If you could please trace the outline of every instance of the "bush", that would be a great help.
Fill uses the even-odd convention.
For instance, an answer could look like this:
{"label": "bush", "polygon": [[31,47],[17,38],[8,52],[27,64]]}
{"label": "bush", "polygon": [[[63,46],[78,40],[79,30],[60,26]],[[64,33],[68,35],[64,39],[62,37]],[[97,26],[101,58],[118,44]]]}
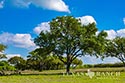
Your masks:
{"label": "bush", "polygon": [[12,71],[16,70],[14,66],[8,64],[8,62],[4,61],[0,61],[0,71]]}
{"label": "bush", "polygon": [[84,67],[85,68],[93,68],[93,65],[89,64],[85,64]]}
{"label": "bush", "polygon": [[84,65],[84,68],[99,68],[112,67],[123,67],[125,66],[121,63],[117,63],[111,64],[112,63],[109,63],[105,64],[93,64],[95,65],[88,64]]}
{"label": "bush", "polygon": [[108,64],[110,63],[106,64],[97,64],[93,66],[96,67],[101,67],[99,68],[108,67],[123,67],[123,65],[124,64],[120,63]]}

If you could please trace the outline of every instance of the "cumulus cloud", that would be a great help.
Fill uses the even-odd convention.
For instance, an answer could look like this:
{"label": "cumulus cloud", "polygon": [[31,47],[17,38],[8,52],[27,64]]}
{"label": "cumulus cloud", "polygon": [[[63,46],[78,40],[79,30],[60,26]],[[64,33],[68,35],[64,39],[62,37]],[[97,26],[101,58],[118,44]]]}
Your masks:
{"label": "cumulus cloud", "polygon": [[85,25],[91,24],[94,23],[96,24],[96,19],[95,21],[94,17],[90,16],[81,16],[83,17],[78,17],[78,19],[80,19],[82,24]]}
{"label": "cumulus cloud", "polygon": [[0,8],[3,8],[4,6],[4,0],[2,1],[0,1]]}
{"label": "cumulus cloud", "polygon": [[49,22],[44,22],[40,24],[39,23],[37,27],[35,27],[33,31],[37,34],[38,34],[42,31],[49,31],[50,29],[50,27]]}
{"label": "cumulus cloud", "polygon": [[125,37],[125,29],[121,29],[116,31],[114,30],[104,30],[106,31],[108,35],[107,39],[113,39],[118,36],[119,37]]}
{"label": "cumulus cloud", "polygon": [[121,29],[117,31],[117,36],[124,37],[125,37],[125,29]]}
{"label": "cumulus cloud", "polygon": [[106,63],[115,63],[120,62],[120,60],[114,57],[108,57],[103,60],[100,59],[102,58],[97,58],[93,56],[84,56],[86,57],[82,57],[83,63],[88,64],[93,64]]}
{"label": "cumulus cloud", "polygon": [[21,55],[19,54],[8,54],[6,55],[7,59],[9,59],[16,56],[21,57]]}
{"label": "cumulus cloud", "polygon": [[70,13],[69,7],[65,4],[63,0],[12,0],[13,4],[17,5],[15,6],[25,7],[29,7],[31,4],[37,6],[37,7],[41,7],[45,9],[58,11],[61,12],[69,12]]}
{"label": "cumulus cloud", "polygon": [[0,35],[0,43],[2,43],[8,45],[12,45],[16,47],[24,48],[28,48],[35,47],[35,45],[33,41],[32,42],[32,38],[30,34],[15,34],[7,33],[3,33],[1,34]]}
{"label": "cumulus cloud", "polygon": [[117,36],[117,32],[116,32],[113,30],[105,30],[105,33],[106,31],[108,35],[107,39],[113,39]]}
{"label": "cumulus cloud", "polygon": [[121,62],[118,58],[112,57],[108,57],[104,59],[103,62],[104,63],[116,63]]}

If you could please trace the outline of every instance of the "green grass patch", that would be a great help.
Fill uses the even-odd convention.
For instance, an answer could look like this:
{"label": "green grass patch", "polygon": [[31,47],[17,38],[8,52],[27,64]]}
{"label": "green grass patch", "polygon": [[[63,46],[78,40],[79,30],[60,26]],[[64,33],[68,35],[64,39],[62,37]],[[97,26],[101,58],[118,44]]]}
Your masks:
{"label": "green grass patch", "polygon": [[[20,75],[16,75],[4,76],[0,76],[0,83],[125,83],[125,72],[120,72],[118,68],[116,72],[116,70],[115,68],[113,69],[105,68],[101,69],[97,68],[98,69],[89,69],[96,74],[93,75],[93,74],[87,75],[89,74],[85,71],[87,71],[87,69],[82,69],[72,70],[72,72],[76,72],[71,75],[68,75],[64,74],[65,70],[53,70],[40,72],[36,71],[27,71],[21,72],[24,74]],[[111,71],[111,70],[115,70],[115,71]],[[91,79],[91,75],[92,75],[92,77]],[[100,71],[100,75],[99,73]],[[59,74],[60,73],[62,74]]]}
{"label": "green grass patch", "polygon": [[90,78],[90,77],[83,75],[77,76],[79,75],[74,76],[70,75],[66,76],[68,75],[22,75],[21,77],[21,75],[5,76],[1,76],[0,79],[0,83],[125,83],[125,73],[121,73],[120,76],[103,76]]}

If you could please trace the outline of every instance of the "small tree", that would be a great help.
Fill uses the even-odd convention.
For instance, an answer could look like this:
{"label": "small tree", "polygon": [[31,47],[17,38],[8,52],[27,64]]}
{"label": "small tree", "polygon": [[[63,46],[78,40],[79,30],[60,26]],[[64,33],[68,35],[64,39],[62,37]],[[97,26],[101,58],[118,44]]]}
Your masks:
{"label": "small tree", "polygon": [[[97,35],[96,36],[97,29],[94,23],[90,24],[86,26],[82,25],[80,20],[75,18],[71,16],[61,16],[63,17],[58,17],[54,19],[50,22],[50,31],[43,32],[43,31],[40,33],[38,37],[34,39],[35,44],[40,47],[36,49],[38,53],[42,55],[42,56],[47,55],[51,53],[52,53],[57,56],[58,56],[61,61],[66,65],[66,73],[70,74],[70,66],[72,63],[77,57],[89,54],[90,55],[94,55],[101,54],[104,50],[103,46],[104,40],[107,35],[104,31],[101,32]],[[66,57],[66,62],[64,59],[64,54]]]}
{"label": "small tree", "polygon": [[107,57],[111,56],[109,57],[115,57],[119,59],[124,65],[125,67],[125,38],[121,37],[116,37],[115,39],[111,40],[108,41],[106,49],[108,49],[106,51],[106,55],[105,53],[106,57]]}
{"label": "small tree", "polygon": [[64,67],[64,64],[60,61],[58,57],[54,55],[44,56],[40,55],[35,51],[30,52],[30,55],[28,56],[27,63],[28,68],[30,69],[41,70],[39,71],[43,70],[56,69],[60,69]]}
{"label": "small tree", "polygon": [[41,56],[41,54],[36,51],[38,51],[42,52],[38,49],[35,50],[29,53],[30,55],[26,57],[28,57],[27,61],[27,65],[28,65],[33,69],[42,71],[44,68],[44,64],[46,57],[47,56]]}
{"label": "small tree", "polygon": [[8,60],[9,63],[14,65],[18,70],[24,70],[26,66],[26,61],[21,57],[15,56],[11,58]]}

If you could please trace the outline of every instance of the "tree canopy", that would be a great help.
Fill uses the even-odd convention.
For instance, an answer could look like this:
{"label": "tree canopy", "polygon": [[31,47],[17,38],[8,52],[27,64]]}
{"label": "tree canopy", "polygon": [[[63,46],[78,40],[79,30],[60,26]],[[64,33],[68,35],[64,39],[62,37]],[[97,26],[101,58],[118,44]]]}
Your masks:
{"label": "tree canopy", "polygon": [[[69,73],[70,71],[70,66],[73,61],[74,60],[78,57],[80,56],[87,55],[95,55],[97,56],[103,53],[104,49],[104,41],[107,35],[108,34],[103,31],[101,32],[97,35],[96,32],[98,31],[96,27],[95,23],[90,24],[86,26],[81,24],[81,23],[80,19],[77,19],[71,16],[61,16],[63,17],[58,17],[54,19],[50,22],[50,31],[43,32],[43,30],[34,40],[35,44],[40,47],[36,49],[38,53],[42,55],[42,56],[47,55],[50,53],[52,53],[58,56],[61,61],[65,64],[66,64],[66,72]],[[66,62],[63,58],[63,56],[66,56]]]}
{"label": "tree canopy", "polygon": [[21,57],[15,56],[11,58],[8,60],[9,63],[14,65],[18,70],[24,70],[26,66],[26,61]]}
{"label": "tree canopy", "polygon": [[107,48],[106,52],[105,56],[106,54],[106,57],[115,57],[119,59],[121,62],[122,60],[122,62],[124,65],[125,67],[125,38],[121,37],[116,37],[115,39],[111,40],[108,41],[107,44],[106,50]]}

